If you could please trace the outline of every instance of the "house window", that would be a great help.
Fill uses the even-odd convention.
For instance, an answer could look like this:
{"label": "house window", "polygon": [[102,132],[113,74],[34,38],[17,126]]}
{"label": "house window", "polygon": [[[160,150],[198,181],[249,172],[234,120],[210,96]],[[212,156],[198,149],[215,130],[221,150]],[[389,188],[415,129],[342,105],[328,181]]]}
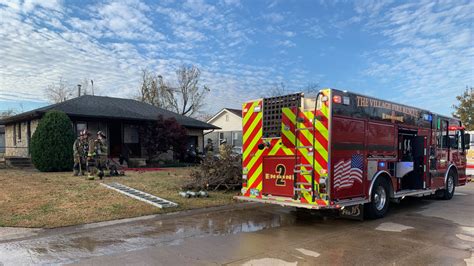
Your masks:
{"label": "house window", "polygon": [[232,132],[232,144],[233,146],[237,145],[238,139],[238,132]]}
{"label": "house window", "polygon": [[5,151],[5,134],[4,132],[0,132],[0,153],[4,153]]}
{"label": "house window", "polygon": [[131,144],[138,144],[139,142],[139,136],[138,127],[134,125],[124,125],[123,129],[124,133],[124,143]]}
{"label": "house window", "polygon": [[17,143],[17,135],[16,130],[17,132],[16,124],[13,124],[13,143],[16,147]]}
{"label": "house window", "polygon": [[87,129],[87,123],[85,122],[77,122],[76,125],[76,133],[79,137],[80,133],[81,132],[86,129]]}
{"label": "house window", "polygon": [[219,144],[218,142],[219,145],[225,140],[224,133],[225,132],[221,132],[217,133],[219,134]]}
{"label": "house window", "polygon": [[18,124],[18,141],[21,142],[22,138],[21,122],[19,123]]}

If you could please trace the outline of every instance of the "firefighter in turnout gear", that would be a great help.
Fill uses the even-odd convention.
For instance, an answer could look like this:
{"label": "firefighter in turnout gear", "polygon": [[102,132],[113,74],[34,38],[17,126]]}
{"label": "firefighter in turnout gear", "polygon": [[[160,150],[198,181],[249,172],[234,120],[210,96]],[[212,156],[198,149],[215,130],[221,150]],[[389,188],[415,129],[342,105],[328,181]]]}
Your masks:
{"label": "firefighter in turnout gear", "polygon": [[88,179],[90,180],[94,180],[96,175],[101,179],[103,178],[104,172],[107,168],[107,157],[108,151],[105,134],[101,131],[98,131],[96,139],[92,139],[89,141],[88,154],[88,162],[89,166]]}
{"label": "firefighter in turnout gear", "polygon": [[94,177],[97,171],[96,168],[96,145],[96,141],[95,140],[91,138],[92,139],[88,140],[88,152],[87,156],[88,172],[88,179],[90,180],[94,180]]}
{"label": "firefighter in turnout gear", "polygon": [[98,170],[99,170],[98,175],[100,179],[102,179],[104,175],[105,170],[107,170],[107,158],[108,150],[106,136],[102,131],[97,132],[96,146],[96,150],[97,160],[96,162]]}
{"label": "firefighter in turnout gear", "polygon": [[81,148],[82,152],[81,161],[82,175],[84,175],[84,171],[89,172],[88,160],[87,159],[89,147],[89,138],[90,134],[88,130],[86,129],[82,131],[82,137]]}
{"label": "firefighter in turnout gear", "polygon": [[83,175],[83,173],[84,169],[82,168],[84,151],[82,147],[83,139],[84,139],[83,132],[82,130],[79,137],[74,141],[73,147],[74,167],[73,165],[74,176]]}

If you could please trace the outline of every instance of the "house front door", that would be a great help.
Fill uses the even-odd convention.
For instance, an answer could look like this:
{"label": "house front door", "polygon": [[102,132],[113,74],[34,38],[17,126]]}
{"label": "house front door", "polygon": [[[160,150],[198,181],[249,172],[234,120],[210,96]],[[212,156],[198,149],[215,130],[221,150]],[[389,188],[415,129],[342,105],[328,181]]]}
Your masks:
{"label": "house front door", "polygon": [[110,156],[113,157],[119,157],[121,153],[122,145],[122,128],[121,123],[116,122],[118,123],[109,123],[109,131],[108,129],[109,135],[109,146]]}

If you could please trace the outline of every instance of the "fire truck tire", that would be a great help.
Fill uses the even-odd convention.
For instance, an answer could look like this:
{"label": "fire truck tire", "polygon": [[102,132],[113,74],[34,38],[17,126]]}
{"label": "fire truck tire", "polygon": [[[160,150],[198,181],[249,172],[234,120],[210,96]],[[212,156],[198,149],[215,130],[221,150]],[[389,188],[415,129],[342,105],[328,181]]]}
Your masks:
{"label": "fire truck tire", "polygon": [[365,209],[366,217],[370,219],[375,219],[384,217],[388,210],[390,198],[390,194],[389,185],[388,181],[384,178],[380,178],[375,181],[371,197],[371,202],[365,204]]}
{"label": "fire truck tire", "polygon": [[448,175],[445,186],[445,189],[443,190],[442,199],[445,200],[449,200],[453,197],[455,190],[455,178],[453,172],[451,171]]}

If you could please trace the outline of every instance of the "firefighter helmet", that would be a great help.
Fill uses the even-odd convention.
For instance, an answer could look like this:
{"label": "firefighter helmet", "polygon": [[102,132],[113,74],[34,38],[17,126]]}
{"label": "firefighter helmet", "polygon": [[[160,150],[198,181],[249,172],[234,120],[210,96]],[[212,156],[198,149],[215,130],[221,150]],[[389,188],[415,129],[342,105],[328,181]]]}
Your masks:
{"label": "firefighter helmet", "polygon": [[102,131],[98,131],[97,134],[98,136],[102,136],[100,137],[106,138],[106,136],[104,132]]}
{"label": "firefighter helmet", "polygon": [[89,136],[90,134],[90,132],[86,129],[85,129],[80,133],[85,136]]}

